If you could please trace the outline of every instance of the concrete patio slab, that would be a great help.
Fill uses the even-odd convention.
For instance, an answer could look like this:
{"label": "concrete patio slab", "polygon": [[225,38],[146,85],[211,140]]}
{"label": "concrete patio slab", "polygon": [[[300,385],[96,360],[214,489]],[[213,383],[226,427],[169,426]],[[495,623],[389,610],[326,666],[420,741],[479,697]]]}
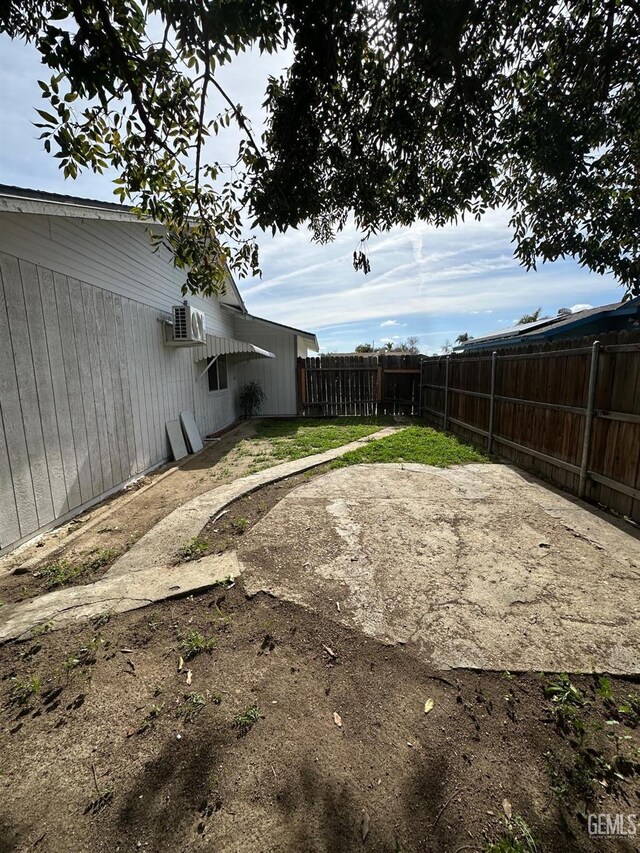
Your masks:
{"label": "concrete patio slab", "polygon": [[440,669],[467,667],[497,670],[598,671],[640,673],[640,542],[630,526],[626,531],[606,516],[505,465],[482,464],[440,469],[415,464],[359,465],[330,472],[292,491],[246,534],[238,552],[245,586],[250,594],[263,591],[304,605],[383,640],[403,643]]}

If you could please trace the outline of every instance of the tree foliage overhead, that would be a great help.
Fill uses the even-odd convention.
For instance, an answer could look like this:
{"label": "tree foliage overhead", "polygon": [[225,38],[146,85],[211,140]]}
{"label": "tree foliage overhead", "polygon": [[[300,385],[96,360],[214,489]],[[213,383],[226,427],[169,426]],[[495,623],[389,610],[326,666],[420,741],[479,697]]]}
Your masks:
{"label": "tree foliage overhead", "polygon": [[[441,225],[504,205],[510,211],[517,258],[527,266],[569,255],[596,272],[610,272],[634,294],[640,293],[640,0],[313,0],[147,0],[4,0],[0,6],[0,31],[34,44],[53,77],[40,85],[49,104],[40,113],[45,148],[58,156],[65,174],[74,177],[80,169],[116,167],[120,198],[166,226],[166,239],[192,291],[214,292],[225,285],[221,259],[242,275],[259,271],[256,243],[243,237],[242,217],[262,228],[284,229],[310,223],[315,239],[327,241],[352,217],[364,236],[419,220]],[[218,83],[218,69],[250,46],[269,53],[287,48],[291,61],[284,77],[268,81],[265,104],[267,121],[264,137],[256,140],[243,110]],[[233,121],[243,133],[236,162],[225,166],[216,161],[214,136]],[[355,267],[369,270],[365,251],[354,253]]]}

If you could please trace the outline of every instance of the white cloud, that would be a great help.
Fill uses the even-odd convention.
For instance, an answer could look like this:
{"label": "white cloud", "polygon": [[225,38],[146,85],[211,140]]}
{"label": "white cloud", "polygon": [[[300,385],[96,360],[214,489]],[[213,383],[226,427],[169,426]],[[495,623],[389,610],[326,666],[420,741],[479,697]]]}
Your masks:
{"label": "white cloud", "polygon": [[393,320],[386,320],[379,325],[382,327],[388,327],[397,326],[399,325],[397,321]]}
{"label": "white cloud", "polygon": [[574,313],[580,311],[592,309],[594,307],[590,304],[586,303],[579,303],[571,306],[570,310]]}

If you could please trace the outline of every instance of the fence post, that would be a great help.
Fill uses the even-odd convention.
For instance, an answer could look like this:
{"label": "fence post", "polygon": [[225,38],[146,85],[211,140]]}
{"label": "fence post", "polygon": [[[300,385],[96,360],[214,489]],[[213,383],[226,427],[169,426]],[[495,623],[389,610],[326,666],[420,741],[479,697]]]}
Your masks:
{"label": "fence post", "polygon": [[446,431],[448,427],[448,417],[449,377],[449,361],[450,357],[446,355],[445,366],[445,375],[444,398],[443,429]]}
{"label": "fence post", "polygon": [[585,494],[588,474],[588,468],[595,400],[595,396],[600,345],[600,341],[595,341],[592,347],[587,404],[585,415],[584,438],[578,492],[578,497],[583,498]]}
{"label": "fence post", "polygon": [[491,360],[490,400],[487,446],[487,452],[492,453],[494,418],[495,396],[496,363],[497,365],[497,352],[493,350]]}

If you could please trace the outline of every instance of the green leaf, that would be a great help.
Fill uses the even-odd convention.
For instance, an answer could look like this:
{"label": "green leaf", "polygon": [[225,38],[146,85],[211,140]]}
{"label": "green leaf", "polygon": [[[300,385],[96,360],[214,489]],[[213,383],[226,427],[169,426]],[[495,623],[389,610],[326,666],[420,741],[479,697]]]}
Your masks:
{"label": "green leaf", "polygon": [[47,123],[52,124],[57,124],[57,118],[50,113],[40,109],[35,110]]}

